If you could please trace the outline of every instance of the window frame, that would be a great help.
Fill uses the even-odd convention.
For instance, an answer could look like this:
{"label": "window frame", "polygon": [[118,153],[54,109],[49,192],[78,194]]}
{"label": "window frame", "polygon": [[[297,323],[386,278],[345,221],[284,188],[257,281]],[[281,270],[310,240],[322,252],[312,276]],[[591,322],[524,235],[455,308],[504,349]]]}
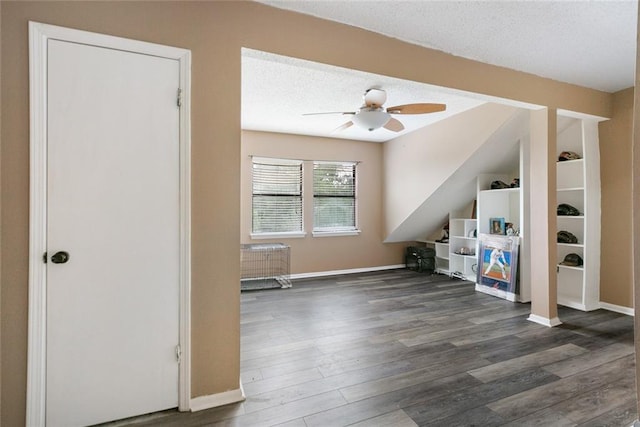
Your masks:
{"label": "window frame", "polygon": [[[312,236],[317,237],[350,236],[359,235],[361,231],[358,226],[358,162],[350,161],[313,161],[313,219]],[[316,169],[316,165],[326,165],[347,166],[352,167],[353,181],[352,187],[353,189],[353,196],[345,196],[318,194],[316,190],[316,178],[315,173]],[[353,200],[353,225],[338,227],[318,227],[316,224],[316,201],[320,198],[347,198]]]}
{"label": "window frame", "polygon": [[[306,236],[304,221],[305,202],[304,187],[304,163],[302,160],[266,157],[252,156],[251,163],[251,231],[250,235],[252,239],[292,238],[301,238]],[[300,203],[300,216],[299,220],[300,230],[289,230],[279,231],[275,230],[265,231],[255,231],[255,200],[256,196],[266,196],[267,194],[256,194],[255,185],[255,163],[261,164],[286,166],[291,165],[299,166],[300,171],[299,180],[299,194],[292,195],[290,194],[269,194],[267,196],[284,197],[299,197]]]}

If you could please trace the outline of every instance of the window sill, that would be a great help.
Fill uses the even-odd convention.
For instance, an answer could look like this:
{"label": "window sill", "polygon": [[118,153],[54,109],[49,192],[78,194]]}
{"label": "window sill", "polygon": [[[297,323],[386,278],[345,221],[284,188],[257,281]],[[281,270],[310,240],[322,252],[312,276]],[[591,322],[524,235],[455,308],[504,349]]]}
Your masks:
{"label": "window sill", "polygon": [[275,232],[273,233],[251,233],[250,235],[251,239],[257,239],[255,240],[264,239],[288,238],[302,238],[306,237],[306,232]]}
{"label": "window sill", "polygon": [[351,236],[355,236],[360,235],[361,231],[362,230],[346,230],[342,231],[313,231],[312,233],[313,237],[330,237]]}

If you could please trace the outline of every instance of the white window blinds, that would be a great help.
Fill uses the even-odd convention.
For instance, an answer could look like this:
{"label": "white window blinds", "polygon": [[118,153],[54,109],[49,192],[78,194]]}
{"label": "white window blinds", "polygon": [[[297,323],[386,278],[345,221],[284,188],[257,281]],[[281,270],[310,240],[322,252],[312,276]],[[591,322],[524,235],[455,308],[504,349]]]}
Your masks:
{"label": "white window blinds", "polygon": [[356,229],[356,163],[342,163],[314,162],[313,181],[314,195],[314,231],[344,231]]}
{"label": "white window blinds", "polygon": [[252,164],[253,174],[252,181],[253,185],[252,196],[252,233],[302,232],[302,161],[260,158],[254,158]]}

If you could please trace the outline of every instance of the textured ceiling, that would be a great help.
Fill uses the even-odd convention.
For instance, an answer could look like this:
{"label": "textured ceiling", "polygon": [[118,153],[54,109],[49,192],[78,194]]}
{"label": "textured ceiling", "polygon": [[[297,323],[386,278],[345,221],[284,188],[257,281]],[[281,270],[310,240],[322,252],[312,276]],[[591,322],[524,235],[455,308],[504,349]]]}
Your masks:
{"label": "textured ceiling", "polygon": [[[456,55],[583,86],[611,92],[633,86],[635,75],[637,1],[408,1],[404,0],[372,1],[364,0],[312,1],[260,1],[265,4],[309,14],[363,28],[416,44],[444,51]],[[383,142],[482,104],[488,99],[453,90],[251,50],[242,49],[242,129]],[[379,129],[372,132],[353,126],[343,131],[333,131],[351,119],[339,114],[307,116],[303,113],[346,111],[355,111],[362,105],[363,92],[372,87],[384,89],[387,93],[386,107],[408,103],[431,102],[448,104],[445,112],[422,115],[396,115],[406,128],[401,134]]]}
{"label": "textured ceiling", "polygon": [[[453,91],[429,85],[286,57],[243,48],[242,61],[242,129],[329,137],[378,142],[386,141],[479,105],[485,102],[468,94],[463,95]],[[362,105],[364,91],[373,87],[385,89],[387,96],[385,107],[410,103],[428,102],[447,104],[447,110],[443,112],[415,115],[400,115],[394,116],[405,125],[405,131],[397,133],[384,129],[370,131],[353,126],[345,130],[335,131],[337,127],[351,120],[351,116],[339,114],[304,115],[305,113],[328,112],[355,112]]]}
{"label": "textured ceiling", "polygon": [[402,1],[395,0],[379,1],[358,0],[342,1],[306,1],[268,0],[259,2],[280,8],[287,9],[359,27],[419,45],[443,51],[451,54],[608,92],[614,92],[634,85],[637,17],[637,0],[559,1]]}

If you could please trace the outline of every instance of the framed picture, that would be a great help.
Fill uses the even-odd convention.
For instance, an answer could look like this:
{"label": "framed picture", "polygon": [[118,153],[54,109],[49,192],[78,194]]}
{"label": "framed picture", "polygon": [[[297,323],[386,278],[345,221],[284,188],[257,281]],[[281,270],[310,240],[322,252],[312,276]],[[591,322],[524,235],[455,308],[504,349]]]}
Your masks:
{"label": "framed picture", "polygon": [[517,294],[517,274],[518,258],[519,238],[516,236],[504,236],[480,234],[478,245],[479,246],[478,257],[477,284],[513,294]]}
{"label": "framed picture", "polygon": [[503,218],[490,218],[489,230],[490,234],[504,235],[506,234],[505,229],[505,219]]}

